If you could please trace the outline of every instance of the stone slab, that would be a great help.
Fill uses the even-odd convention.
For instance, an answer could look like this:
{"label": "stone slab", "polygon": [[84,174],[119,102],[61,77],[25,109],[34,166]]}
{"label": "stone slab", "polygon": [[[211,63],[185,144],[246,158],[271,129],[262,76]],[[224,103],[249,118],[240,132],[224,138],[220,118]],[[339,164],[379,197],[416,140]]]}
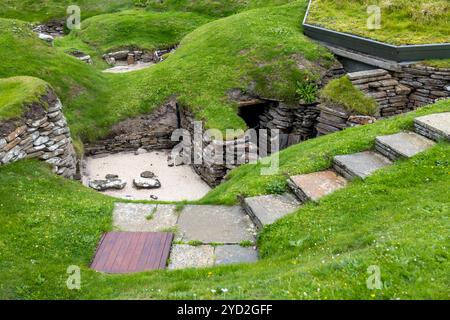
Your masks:
{"label": "stone slab", "polygon": [[116,203],[113,214],[113,224],[115,228],[122,231],[135,232],[161,232],[175,227],[178,219],[178,216],[176,212],[176,206],[172,205],[165,205],[155,204],[148,205],[144,204],[122,203]]}
{"label": "stone slab", "polygon": [[443,113],[434,114],[416,118],[414,122],[417,132],[431,139],[436,140],[443,139],[450,140],[450,112]]}
{"label": "stone slab", "polygon": [[324,196],[333,193],[333,192],[346,186],[347,180],[333,171],[329,170],[328,171],[318,172],[290,177],[288,182],[294,192],[299,198],[302,202],[311,201],[317,201]]}
{"label": "stone slab", "polygon": [[252,247],[244,247],[237,245],[226,245],[222,246],[217,246],[215,250],[215,265],[225,265],[241,263],[250,263],[258,261],[258,252]]}
{"label": "stone slab", "polygon": [[397,134],[385,136],[381,136],[376,138],[376,150],[393,161],[400,158],[407,158],[412,157],[426,150],[436,144],[432,141],[422,136],[412,132],[402,132]]}
{"label": "stone slab", "polygon": [[364,179],[371,175],[376,171],[384,167],[393,164],[389,159],[378,153],[371,151],[363,152],[354,154],[337,156],[334,159],[334,169],[346,179],[351,180],[357,177]]}
{"label": "stone slab", "polygon": [[261,228],[265,225],[272,224],[279,219],[293,212],[300,207],[301,203],[291,194],[286,194],[282,195],[268,195],[246,198],[243,201],[243,206],[258,228]]}
{"label": "stone slab", "polygon": [[200,205],[188,205],[181,212],[177,223],[178,229],[177,240],[186,242],[193,241],[200,241],[206,244],[211,243],[238,244],[243,241],[255,241],[255,228],[249,217],[245,213],[241,206],[222,206]]}
{"label": "stone slab", "polygon": [[197,246],[193,246],[182,244],[176,244],[178,245],[173,245],[170,256],[169,261],[169,269],[173,270],[177,269],[194,268],[210,267],[214,265],[215,258],[214,257],[214,247],[206,245]]}

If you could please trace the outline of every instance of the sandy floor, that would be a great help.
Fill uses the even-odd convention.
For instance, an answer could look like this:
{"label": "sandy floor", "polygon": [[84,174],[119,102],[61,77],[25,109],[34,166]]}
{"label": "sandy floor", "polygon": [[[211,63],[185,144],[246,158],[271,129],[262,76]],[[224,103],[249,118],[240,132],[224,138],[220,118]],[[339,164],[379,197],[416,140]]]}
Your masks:
{"label": "sandy floor", "polygon": [[[105,175],[110,174],[114,174],[119,175],[119,178],[127,181],[127,186],[122,190],[113,190],[105,192],[105,194],[125,199],[140,200],[150,200],[151,195],[158,197],[158,200],[169,201],[196,200],[201,198],[210,191],[210,187],[198,176],[190,166],[168,167],[167,163],[168,151],[156,151],[138,155],[131,153],[122,153],[109,155],[101,157],[91,157],[86,159],[86,168],[84,169],[83,182],[86,186],[89,179],[104,179]],[[139,190],[133,187],[133,179],[138,178],[143,171],[151,171],[155,173],[162,185],[161,189],[147,190]]]}
{"label": "sandy floor", "polygon": [[152,62],[150,63],[140,63],[132,65],[121,65],[110,68],[103,71],[103,72],[108,73],[125,73],[140,70],[147,68],[155,64]]}

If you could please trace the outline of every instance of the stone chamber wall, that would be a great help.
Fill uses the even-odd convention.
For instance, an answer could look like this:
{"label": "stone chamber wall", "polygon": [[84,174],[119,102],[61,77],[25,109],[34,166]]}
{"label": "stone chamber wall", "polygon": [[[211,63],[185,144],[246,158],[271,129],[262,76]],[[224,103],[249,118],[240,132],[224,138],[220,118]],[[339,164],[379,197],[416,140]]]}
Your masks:
{"label": "stone chamber wall", "polygon": [[[181,119],[181,127],[189,131],[194,143],[190,147],[192,148],[188,160],[184,154],[179,155],[191,163],[194,169],[202,178],[202,179],[212,187],[219,185],[227,174],[230,171],[240,165],[248,163],[257,160],[256,153],[258,148],[255,144],[251,143],[249,137],[243,137],[228,141],[216,140],[206,134],[206,131],[203,125],[202,135],[202,139],[194,139],[195,135],[194,125],[195,117],[187,110],[180,111]],[[195,164],[195,157],[203,159],[202,164]],[[189,149],[189,145],[183,144],[185,148]],[[196,149],[201,154],[195,154]]]}
{"label": "stone chamber wall", "polygon": [[57,174],[68,178],[72,178],[76,175],[77,167],[77,160],[68,126],[62,111],[62,104],[53,91],[48,90],[46,94],[41,97],[38,102],[29,105],[25,107],[26,111],[20,119],[9,120],[0,122],[0,165],[11,163],[23,159],[36,158],[46,162],[53,166],[53,171]]}
{"label": "stone chamber wall", "polygon": [[141,116],[125,120],[113,126],[110,134],[105,139],[99,140],[94,143],[85,145],[85,153],[87,156],[107,153],[116,153],[126,151],[133,151],[141,148],[149,150],[171,149],[178,143],[170,141],[173,131],[179,127],[177,105],[175,98],[170,100],[151,114]]}

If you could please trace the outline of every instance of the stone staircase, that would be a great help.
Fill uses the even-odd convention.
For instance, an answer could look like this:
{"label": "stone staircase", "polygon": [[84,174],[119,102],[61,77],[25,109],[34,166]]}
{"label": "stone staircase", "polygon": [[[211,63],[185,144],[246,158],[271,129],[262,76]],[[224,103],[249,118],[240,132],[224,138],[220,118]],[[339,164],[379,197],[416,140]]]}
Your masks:
{"label": "stone staircase", "polygon": [[403,132],[391,135],[377,137],[375,143],[375,150],[346,155],[334,156],[332,169],[324,171],[288,177],[288,184],[293,193],[297,196],[298,201],[294,200],[291,194],[285,194],[280,196],[268,195],[241,199],[242,206],[259,229],[268,224],[272,224],[277,220],[295,211],[303,204],[309,201],[317,201],[321,198],[345,187],[350,180],[357,179],[364,179],[380,169],[390,165],[395,161],[399,159],[412,157],[432,147],[437,140],[450,140],[450,112],[419,117],[414,120],[415,132]]}

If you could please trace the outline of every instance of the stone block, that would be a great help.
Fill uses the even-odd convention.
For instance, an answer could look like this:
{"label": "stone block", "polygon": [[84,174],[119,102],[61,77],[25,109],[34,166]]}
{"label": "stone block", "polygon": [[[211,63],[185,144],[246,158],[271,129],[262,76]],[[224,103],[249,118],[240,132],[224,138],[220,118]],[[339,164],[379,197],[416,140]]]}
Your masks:
{"label": "stone block", "polygon": [[367,152],[355,153],[357,154],[343,155],[334,157],[334,169],[340,174],[347,179],[351,180],[358,177],[364,179],[371,175],[376,171],[382,168],[392,164],[392,163],[389,159],[378,153],[371,151],[365,151]]}
{"label": "stone block", "polygon": [[311,201],[317,201],[324,196],[333,193],[333,192],[346,186],[347,180],[337,174],[333,171],[329,170],[329,171],[318,172],[309,174],[294,176],[289,178],[288,183],[291,188],[298,197],[302,202]]}

